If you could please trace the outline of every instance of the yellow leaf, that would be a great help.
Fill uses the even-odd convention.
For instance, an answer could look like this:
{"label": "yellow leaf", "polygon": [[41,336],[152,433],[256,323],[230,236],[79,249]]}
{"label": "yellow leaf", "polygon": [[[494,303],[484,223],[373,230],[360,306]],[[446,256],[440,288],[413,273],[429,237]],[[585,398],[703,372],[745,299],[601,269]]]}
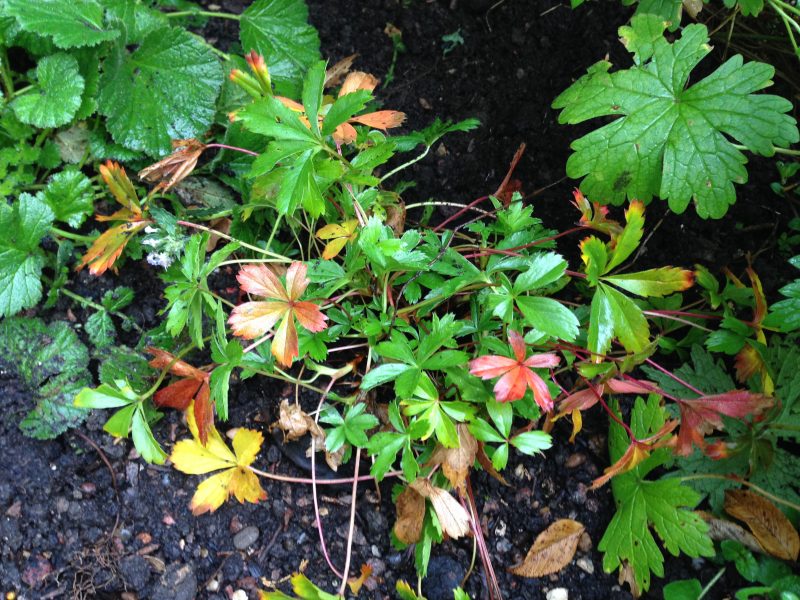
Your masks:
{"label": "yellow leaf", "polygon": [[323,252],[323,259],[330,260],[339,254],[339,253],[349,241],[353,241],[356,236],[357,220],[346,220],[340,224],[329,224],[319,229],[316,234],[317,238],[323,240],[330,240]]}
{"label": "yellow leaf", "polygon": [[734,490],[730,489],[725,492],[724,508],[727,513],[743,522],[748,526],[759,543],[768,554],[783,560],[797,560],[800,550],[800,537],[797,531],[787,517],[768,499],[758,494],[744,490]]}
{"label": "yellow leaf", "polygon": [[581,536],[585,529],[581,523],[570,519],[561,519],[556,521],[540,534],[537,537],[522,563],[509,568],[509,572],[523,577],[534,578],[556,573],[569,564],[574,556]]}
{"label": "yellow leaf", "polygon": [[266,494],[262,488],[256,474],[247,468],[255,459],[263,442],[262,432],[242,428],[237,430],[232,443],[234,451],[230,450],[219,433],[213,425],[209,428],[207,444],[203,446],[199,440],[197,427],[191,405],[186,412],[189,428],[193,436],[192,440],[181,440],[174,447],[170,458],[176,469],[188,474],[200,474],[225,469],[200,483],[190,505],[194,515],[214,511],[228,498],[233,494],[241,503],[250,502],[255,503],[266,498]]}
{"label": "yellow leaf", "polygon": [[354,595],[358,595],[361,588],[372,573],[372,567],[366,564],[362,564],[359,578],[353,577],[348,579],[348,585],[351,591]]}

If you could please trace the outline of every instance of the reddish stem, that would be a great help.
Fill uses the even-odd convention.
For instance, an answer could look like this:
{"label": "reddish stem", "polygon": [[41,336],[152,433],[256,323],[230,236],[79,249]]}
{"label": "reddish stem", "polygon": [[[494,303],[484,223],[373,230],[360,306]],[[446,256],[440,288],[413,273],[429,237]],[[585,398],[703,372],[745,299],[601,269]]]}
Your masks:
{"label": "reddish stem", "polygon": [[459,217],[478,204],[484,201],[489,199],[490,196],[486,195],[476,199],[466,205],[460,210],[451,216],[446,219],[441,223],[433,228],[433,232],[438,232],[446,225]]}
{"label": "reddish stem", "polygon": [[217,143],[207,144],[205,148],[217,148],[230,150],[246,154],[253,156],[259,156],[259,153],[246,149],[229,145]]}
{"label": "reddish stem", "polygon": [[690,384],[656,363],[651,359],[647,357],[646,362],[675,381],[679,383],[688,389],[694,392],[700,396],[705,396],[705,393]]}

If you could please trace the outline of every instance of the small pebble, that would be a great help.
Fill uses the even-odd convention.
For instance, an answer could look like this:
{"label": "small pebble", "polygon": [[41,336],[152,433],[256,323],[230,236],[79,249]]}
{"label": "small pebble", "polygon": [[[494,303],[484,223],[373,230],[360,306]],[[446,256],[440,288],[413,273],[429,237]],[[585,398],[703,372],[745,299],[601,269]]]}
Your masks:
{"label": "small pebble", "polygon": [[586,455],[581,453],[574,453],[569,456],[565,462],[565,466],[568,468],[575,468],[583,464],[586,460]]}
{"label": "small pebble", "polygon": [[583,552],[588,552],[592,549],[593,545],[592,541],[589,535],[586,532],[582,533],[580,538],[578,544],[579,549]]}
{"label": "small pebble", "polygon": [[594,566],[590,559],[586,557],[580,557],[576,562],[577,566],[584,571],[590,575],[594,573]]}
{"label": "small pebble", "polygon": [[568,590],[565,588],[555,588],[546,593],[546,600],[568,600]]}
{"label": "small pebble", "polygon": [[257,527],[253,526],[248,526],[239,531],[233,538],[234,547],[239,550],[245,550],[257,541],[260,533]]}
{"label": "small pebble", "polygon": [[216,579],[211,579],[207,585],[206,586],[206,590],[209,592],[215,592],[219,590],[220,584]]}
{"label": "small pebble", "polygon": [[236,589],[231,596],[231,600],[248,600],[248,597],[247,592],[241,589]]}

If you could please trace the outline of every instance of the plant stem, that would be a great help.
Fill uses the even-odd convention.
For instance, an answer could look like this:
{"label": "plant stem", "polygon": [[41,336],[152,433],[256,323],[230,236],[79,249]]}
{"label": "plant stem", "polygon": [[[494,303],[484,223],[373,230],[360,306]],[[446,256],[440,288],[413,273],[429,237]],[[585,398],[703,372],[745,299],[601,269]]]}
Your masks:
{"label": "plant stem", "polygon": [[347,542],[347,546],[345,564],[343,571],[342,580],[339,591],[339,595],[343,597],[346,589],[352,555],[352,546],[354,530],[357,494],[357,488],[359,479],[358,476],[360,464],[361,448],[357,447],[356,451],[354,473],[351,496],[351,508]]}
{"label": "plant stem", "polygon": [[[419,202],[405,206],[406,210],[426,206],[446,206],[458,208],[465,208],[465,206],[459,203],[454,202],[436,201],[428,201],[424,202]],[[494,216],[494,214],[490,212],[473,206],[469,206],[468,209],[482,214],[489,217]]]}
{"label": "plant stem", "polygon": [[117,311],[112,311],[99,304],[64,287],[62,287],[59,292],[85,306],[88,306],[98,311],[107,312],[131,324],[140,334],[145,332],[131,317]]}
{"label": "plant stem", "polygon": [[259,156],[259,153],[244,148],[218,143],[207,144],[205,148],[216,148],[225,149],[242,153],[247,154],[253,156]]}
{"label": "plant stem", "polygon": [[697,600],[702,600],[711,589],[717,582],[725,572],[726,567],[723,566],[708,583],[702,590]]}
{"label": "plant stem", "polygon": [[387,179],[408,167],[412,165],[426,157],[430,150],[432,146],[427,146],[425,150],[421,154],[414,158],[400,165],[385,175],[380,179],[381,183]]}
{"label": "plant stem", "polygon": [[[315,482],[310,478],[295,477],[275,474],[264,471],[248,465],[248,469],[257,475],[269,479],[289,483],[295,483],[311,485]],[[354,477],[344,478],[316,480],[316,485],[340,485],[354,482]],[[400,477],[403,475],[402,471],[390,471],[384,475],[384,478],[389,477]],[[362,475],[357,477],[357,481],[374,481],[377,479],[370,475]]]}
{"label": "plant stem", "polygon": [[[800,150],[795,150],[778,147],[773,146],[772,150],[777,154],[781,154],[791,156],[800,157]],[[750,151],[748,147],[743,145],[737,144],[732,145],[739,150],[744,151]]]}
{"label": "plant stem", "polygon": [[240,21],[241,19],[241,15],[231,13],[196,10],[183,10],[185,11],[180,11],[163,14],[168,18],[195,17],[202,17],[219,18]]}
{"label": "plant stem", "polygon": [[81,242],[87,244],[93,244],[96,238],[90,236],[86,236],[71,232],[64,231],[58,228],[50,226],[50,233],[63,238]]}
{"label": "plant stem", "polygon": [[180,220],[176,222],[180,225],[196,229],[207,232],[227,240],[238,243],[243,247],[258,253],[279,259],[283,262],[292,262],[290,258],[283,256],[244,242],[217,230],[201,225],[186,221]]}

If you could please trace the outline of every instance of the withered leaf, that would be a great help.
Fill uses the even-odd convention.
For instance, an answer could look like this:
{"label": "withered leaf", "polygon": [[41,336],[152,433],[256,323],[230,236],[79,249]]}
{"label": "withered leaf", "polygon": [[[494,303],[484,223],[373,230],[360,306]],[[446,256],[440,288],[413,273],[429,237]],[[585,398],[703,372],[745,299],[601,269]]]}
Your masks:
{"label": "withered leaf", "polygon": [[406,544],[416,543],[420,539],[422,530],[425,512],[425,499],[416,491],[408,486],[398,497],[396,502],[397,516],[397,520],[394,527],[394,532],[398,540]]}
{"label": "withered leaf", "polygon": [[712,514],[705,511],[695,511],[695,513],[705,521],[709,527],[708,532],[709,537],[715,541],[731,540],[736,541],[754,552],[763,553],[764,551],[761,547],[756,538],[739,524],[729,520],[717,518]]}
{"label": "withered leaf", "polygon": [[745,490],[725,490],[724,510],[730,515],[744,522],[767,553],[777,558],[785,560],[797,560],[800,549],[800,537],[797,531],[787,517],[768,499],[758,494]]}
{"label": "withered leaf", "polygon": [[440,464],[443,472],[453,487],[465,491],[465,482],[470,470],[475,462],[479,444],[469,431],[466,424],[458,424],[457,429],[460,447],[454,448],[446,448],[438,445],[430,460],[430,464]]}
{"label": "withered leaf", "polygon": [[585,529],[581,523],[570,519],[560,519],[553,523],[537,537],[522,563],[509,568],[509,572],[519,576],[531,578],[540,577],[558,572],[571,562],[577,549],[579,540]]}
{"label": "withered leaf", "polygon": [[470,517],[465,508],[447,491],[432,484],[427,479],[419,478],[409,485],[423,497],[430,500],[444,533],[451,538],[455,539],[466,535],[470,530]]}

